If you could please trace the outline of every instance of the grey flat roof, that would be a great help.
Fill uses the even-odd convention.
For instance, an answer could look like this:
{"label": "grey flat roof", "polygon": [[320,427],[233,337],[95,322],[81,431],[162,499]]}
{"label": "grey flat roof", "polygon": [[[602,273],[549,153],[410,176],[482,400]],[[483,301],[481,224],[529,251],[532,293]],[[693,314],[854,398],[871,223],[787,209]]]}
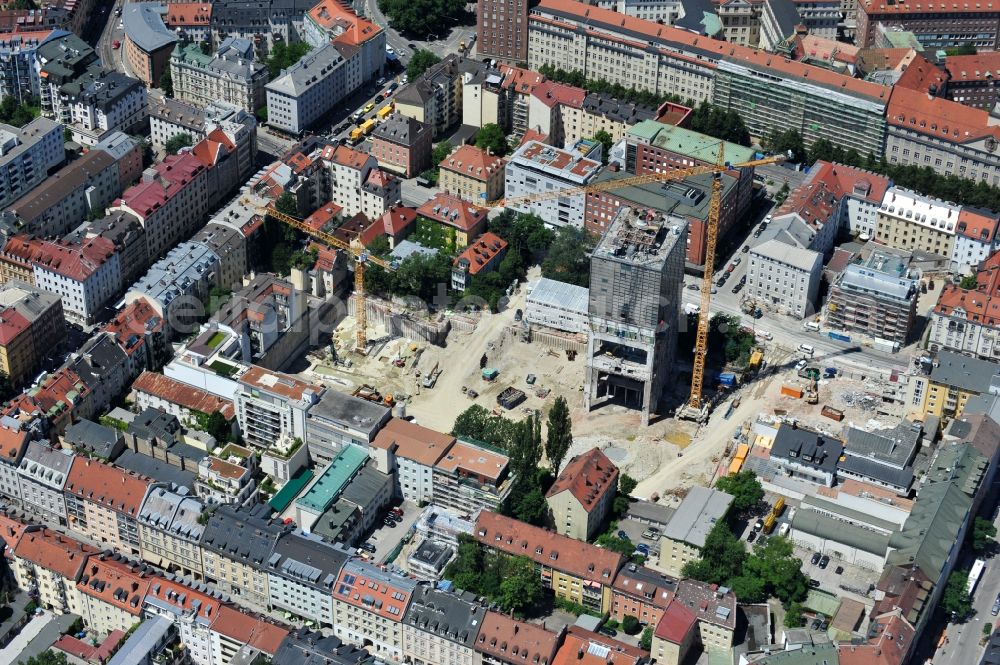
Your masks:
{"label": "grey flat roof", "polygon": [[1000,364],[947,351],[939,351],[930,375],[933,382],[956,387],[973,392],[981,394],[990,392],[991,384],[1000,383]]}
{"label": "grey flat roof", "polygon": [[153,616],[144,620],[139,626],[120,647],[107,665],[143,665],[154,652],[158,651],[166,635],[171,629],[173,622],[165,617],[161,616]]}
{"label": "grey flat roof", "polygon": [[755,254],[767,259],[785,264],[802,271],[809,273],[818,265],[822,266],[822,258],[820,254],[812,250],[785,243],[776,239],[771,239],[754,247],[750,250],[751,254]]}
{"label": "grey flat roof", "polygon": [[890,274],[876,271],[857,264],[851,264],[843,271],[840,286],[847,289],[891,297],[897,300],[907,301],[916,295],[915,280],[897,277]]}
{"label": "grey flat roof", "polygon": [[270,519],[272,510],[268,504],[259,504],[249,509],[236,507],[232,504],[221,504],[210,517],[202,539],[202,548],[223,554],[228,558],[261,569],[265,569],[279,537],[290,529],[279,521]]}
{"label": "grey flat roof", "polygon": [[393,480],[389,475],[379,471],[373,466],[374,462],[369,462],[365,467],[361,469],[342,491],[340,498],[356,505],[364,511],[371,509],[373,501],[387,486],[391,486]]}
{"label": "grey flat roof", "polygon": [[837,440],[807,429],[797,428],[783,423],[779,428],[773,443],[771,453],[772,458],[787,459],[804,466],[811,466],[831,473],[835,472],[838,460],[843,451],[843,445]]}
{"label": "grey flat roof", "polygon": [[708,534],[719,519],[723,518],[733,500],[732,496],[724,492],[695,485],[688,493],[663,531],[663,536],[676,541],[681,541],[698,547],[702,547]]}
{"label": "grey flat roof", "polygon": [[115,460],[114,465],[149,477],[160,482],[172,483],[178,486],[194,488],[195,473],[181,469],[168,463],[131,450],[126,450]]}
{"label": "grey flat roof", "polygon": [[414,591],[402,621],[419,629],[469,648],[473,646],[486,612],[485,604],[476,603],[476,596],[469,592],[447,592],[428,585],[419,585]]}
{"label": "grey flat roof", "polygon": [[343,642],[335,636],[324,636],[318,631],[314,632],[306,629],[291,632],[282,642],[274,657],[273,662],[283,665],[355,665],[372,659],[368,652],[358,647]]}
{"label": "grey flat roof", "polygon": [[897,468],[868,458],[848,455],[837,465],[840,471],[864,476],[901,488],[909,488],[914,476],[912,467]]}
{"label": "grey flat roof", "polygon": [[312,50],[294,65],[286,70],[277,78],[266,85],[267,90],[294,97],[300,96],[322,80],[337,67],[342,65],[345,61],[343,57],[332,43],[319,48]]}
{"label": "grey flat roof", "polygon": [[273,555],[269,559],[270,568],[269,573],[282,576],[330,592],[344,564],[349,559],[349,553],[341,547],[324,541],[317,536],[310,537],[299,533],[292,533],[280,537],[274,545]]}
{"label": "grey flat roof", "polygon": [[534,302],[544,305],[555,306],[584,314],[588,313],[589,293],[588,288],[542,277],[529,285],[529,292],[527,296],[527,301]]}
{"label": "grey flat roof", "polygon": [[805,533],[848,545],[866,552],[885,557],[890,538],[890,534],[881,533],[830,517],[816,511],[800,509],[796,513],[792,520],[792,528]]}
{"label": "grey flat roof", "polygon": [[147,53],[151,53],[166,46],[174,44],[178,39],[164,24],[162,18],[167,10],[163,5],[147,2],[125,3],[122,15],[122,20],[126,37]]}
{"label": "grey flat roof", "polygon": [[341,424],[368,434],[370,440],[381,426],[389,417],[390,409],[385,406],[331,389],[327,389],[316,404],[311,406],[308,413],[308,419],[328,422],[332,424]]}
{"label": "grey flat roof", "polygon": [[75,446],[79,446],[93,450],[96,454],[109,459],[117,444],[122,438],[121,433],[117,430],[99,424],[89,420],[81,420],[67,427],[63,436],[63,441]]}
{"label": "grey flat roof", "polygon": [[627,517],[641,521],[651,522],[656,524],[665,525],[669,522],[675,512],[671,507],[647,501],[635,501],[630,503],[627,513]]}

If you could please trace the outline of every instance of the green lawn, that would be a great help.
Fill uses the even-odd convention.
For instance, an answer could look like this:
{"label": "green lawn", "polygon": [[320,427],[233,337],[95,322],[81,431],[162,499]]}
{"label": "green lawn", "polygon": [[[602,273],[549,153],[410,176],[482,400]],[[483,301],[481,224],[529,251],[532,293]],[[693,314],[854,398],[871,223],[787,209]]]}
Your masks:
{"label": "green lawn", "polygon": [[216,360],[209,365],[216,373],[222,376],[229,377],[236,373],[238,371],[236,367],[218,360]]}
{"label": "green lawn", "polygon": [[207,346],[213,349],[217,348],[222,342],[226,337],[226,333],[220,331],[216,331],[207,342]]}

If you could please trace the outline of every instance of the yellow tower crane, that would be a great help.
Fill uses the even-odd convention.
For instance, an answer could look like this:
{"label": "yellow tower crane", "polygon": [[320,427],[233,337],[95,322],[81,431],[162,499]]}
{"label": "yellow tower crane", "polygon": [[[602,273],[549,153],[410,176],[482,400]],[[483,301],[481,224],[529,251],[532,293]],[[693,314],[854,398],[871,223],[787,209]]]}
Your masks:
{"label": "yellow tower crane", "polygon": [[366,303],[364,287],[365,264],[371,263],[393,272],[397,265],[370,254],[356,237],[349,243],[321,230],[314,229],[298,218],[277,211],[272,204],[258,211],[262,214],[267,215],[299,230],[322,243],[344,251],[353,257],[355,261],[354,282],[355,316],[357,324],[356,335],[356,350],[363,353],[367,346],[366,327]]}

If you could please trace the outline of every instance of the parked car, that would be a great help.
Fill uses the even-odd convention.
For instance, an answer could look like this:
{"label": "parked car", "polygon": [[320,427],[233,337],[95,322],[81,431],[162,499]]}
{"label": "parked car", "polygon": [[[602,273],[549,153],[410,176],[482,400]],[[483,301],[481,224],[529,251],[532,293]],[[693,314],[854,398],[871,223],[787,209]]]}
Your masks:
{"label": "parked car", "polygon": [[650,527],[642,533],[642,537],[647,539],[654,540],[660,537],[660,530],[654,527]]}
{"label": "parked car", "polygon": [[742,247],[741,252],[744,253],[748,253],[750,249],[750,248],[749,244],[746,244]]}
{"label": "parked car", "polygon": [[840,575],[844,572],[844,568],[841,566],[837,566],[835,569],[835,574]]}
{"label": "parked car", "polygon": [[396,522],[388,517],[386,517],[383,521],[383,525],[388,527],[392,527],[396,526]]}
{"label": "parked car", "polygon": [[112,48],[115,50],[119,49],[122,43],[118,40],[114,40],[112,43]]}
{"label": "parked car", "polygon": [[692,283],[685,286],[688,290],[698,290],[700,287],[700,285],[696,283]]}
{"label": "parked car", "polygon": [[820,553],[816,552],[814,552],[810,560],[811,565],[815,565],[820,561],[821,557]]}
{"label": "parked car", "polygon": [[375,109],[375,103],[373,102],[368,102],[363,109],[363,113],[368,113]]}
{"label": "parked car", "polygon": [[733,259],[732,265],[736,266],[740,265],[742,261],[742,257],[738,256]]}
{"label": "parked car", "polygon": [[739,285],[742,286],[746,284],[747,279],[746,275],[743,275],[739,281]]}
{"label": "parked car", "polygon": [[731,273],[735,270],[735,265],[731,263],[727,266],[726,273]]}
{"label": "parked car", "polygon": [[403,510],[399,507],[391,508],[391,512],[396,515],[400,517],[401,517],[405,514]]}
{"label": "parked car", "polygon": [[763,528],[763,521],[760,519],[758,519],[753,526],[753,530],[758,532],[762,530]]}
{"label": "parked car", "polygon": [[825,569],[828,565],[830,560],[828,556],[827,555],[823,555],[820,560],[818,564],[821,569]]}
{"label": "parked car", "polygon": [[609,637],[616,637],[618,633],[616,630],[605,626],[601,626],[598,630],[600,633],[605,635]]}
{"label": "parked car", "polygon": [[815,579],[810,579],[809,582],[809,586],[812,588],[819,588],[821,585],[820,581]]}
{"label": "parked car", "polygon": [[1000,612],[1000,602],[995,602],[992,607],[991,610],[991,615],[993,616],[997,616]]}
{"label": "parked car", "polygon": [[374,553],[376,552],[376,548],[375,545],[370,542],[366,542],[361,545],[361,548],[369,552]]}
{"label": "parked car", "polygon": [[806,367],[807,363],[805,360],[801,360],[796,363],[795,367],[796,371],[800,371]]}
{"label": "parked car", "polygon": [[649,546],[643,543],[640,543],[635,546],[635,551],[642,555],[642,556],[649,557],[650,553]]}
{"label": "parked car", "polygon": [[757,532],[756,531],[752,531],[748,534],[747,539],[746,539],[748,543],[753,543],[757,536]]}
{"label": "parked car", "polygon": [[625,531],[621,530],[619,530],[617,534],[617,538],[624,540],[630,540],[628,535]]}

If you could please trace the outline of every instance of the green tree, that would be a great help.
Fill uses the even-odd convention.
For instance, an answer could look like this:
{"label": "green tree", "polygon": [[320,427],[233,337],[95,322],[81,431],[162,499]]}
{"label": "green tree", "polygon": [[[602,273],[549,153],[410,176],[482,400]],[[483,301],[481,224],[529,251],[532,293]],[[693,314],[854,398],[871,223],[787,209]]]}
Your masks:
{"label": "green tree", "polygon": [[266,105],[256,108],[255,115],[257,119],[260,123],[266,123],[268,120],[268,113]]}
{"label": "green tree", "polygon": [[388,17],[393,28],[400,32],[422,39],[432,36],[443,39],[451,22],[462,18],[465,12],[465,0],[378,0],[378,7]]}
{"label": "green tree", "polygon": [[553,405],[548,414],[545,447],[545,454],[549,462],[553,475],[558,475],[560,467],[573,442],[572,427],[568,405],[564,397],[560,395],[556,397]]}
{"label": "green tree", "polygon": [[706,537],[704,545],[701,549],[701,560],[687,562],[682,570],[682,575],[708,583],[724,584],[741,574],[748,555],[743,543],[733,533],[724,521],[717,521]]}
{"label": "green tree", "polygon": [[427,50],[421,49],[414,52],[406,67],[407,75],[410,81],[413,81],[421,75],[428,69],[442,60],[434,52]]}
{"label": "green tree", "polygon": [[783,131],[772,131],[764,141],[764,147],[773,154],[786,153],[791,153],[791,160],[795,163],[806,163],[808,160],[804,140],[800,133],[794,129]]}
{"label": "green tree", "polygon": [[601,130],[592,137],[594,141],[602,144],[602,163],[607,165],[611,149],[613,147],[614,141],[613,137],[605,130]]}
{"label": "green tree", "polygon": [[630,615],[626,615],[622,621],[622,628],[625,633],[629,635],[634,635],[639,633],[641,629],[641,625],[638,619],[634,616]]}
{"label": "green tree", "polygon": [[629,557],[635,552],[635,545],[628,539],[620,538],[613,534],[613,529],[609,529],[609,531],[601,534],[595,539],[595,543],[601,547],[610,551],[617,552],[625,557]]}
{"label": "green tree", "polygon": [[492,154],[500,156],[505,155],[508,149],[507,138],[500,126],[494,123],[485,123],[477,134],[475,144],[478,148],[492,152]]}
{"label": "green tree", "polygon": [[40,109],[40,103],[38,99],[34,98],[30,98],[19,104],[13,96],[8,96],[0,100],[0,121],[16,127],[22,127],[39,115]]}
{"label": "green tree", "polygon": [[294,65],[305,55],[311,50],[311,46],[306,42],[294,42],[288,45],[283,41],[275,41],[275,42],[265,63],[268,68],[270,76],[272,80],[281,75],[282,70],[286,69]]}
{"label": "green tree", "polygon": [[231,425],[221,413],[222,412],[215,411],[208,416],[206,427],[205,431],[219,442],[226,442],[230,440],[232,433]]}
{"label": "green tree", "polygon": [[776,207],[780,207],[788,197],[790,193],[790,188],[788,182],[786,181],[778,192],[774,198]]}
{"label": "green tree", "polygon": [[288,192],[283,192],[275,203],[275,209],[279,212],[291,216],[296,217],[299,215],[299,211],[297,201],[294,195]]}
{"label": "green tree", "polygon": [[803,614],[804,607],[801,604],[796,602],[791,604],[786,610],[784,620],[784,626],[788,628],[798,628],[805,625],[805,618]]}
{"label": "green tree", "polygon": [[167,67],[161,76],[158,87],[159,87],[167,97],[172,97],[174,93],[173,88],[172,78],[169,67]]}
{"label": "green tree", "polygon": [[642,650],[650,651],[652,646],[653,630],[653,626],[648,626],[644,628],[641,636],[639,645]]}
{"label": "green tree", "polygon": [[969,569],[962,570],[954,570],[949,577],[941,599],[941,608],[957,620],[962,621],[971,613],[972,607],[971,598],[967,590]]}
{"label": "green tree", "polygon": [[521,615],[527,609],[534,608],[541,598],[542,592],[541,580],[536,570],[534,562],[526,557],[519,556],[512,559],[505,567],[504,578],[501,583],[497,600],[504,611],[513,611]]}
{"label": "green tree", "polygon": [[979,517],[976,517],[971,532],[971,542],[973,550],[977,553],[981,553],[986,552],[994,548],[996,544],[997,529],[990,520]]}
{"label": "green tree", "polygon": [[183,148],[193,146],[193,139],[191,135],[187,133],[181,133],[169,138],[165,145],[165,151],[169,154],[176,154]]}
{"label": "green tree", "polygon": [[548,278],[581,286],[589,286],[590,268],[590,253],[596,243],[596,239],[581,229],[569,226],[565,226],[558,229],[549,249],[548,254],[542,264],[542,275]]}
{"label": "green tree", "polygon": [[753,471],[745,470],[734,475],[721,477],[716,483],[716,489],[728,493],[734,497],[732,508],[735,512],[741,514],[751,510],[758,506],[764,495],[762,485]]}
{"label": "green tree", "polygon": [[548,519],[548,506],[544,494],[539,487],[535,486],[527,492],[519,495],[515,500],[511,510],[512,516],[523,522],[537,526],[544,526]]}
{"label": "green tree", "polygon": [[494,415],[487,409],[477,404],[473,404],[460,414],[456,419],[451,432],[452,436],[474,439],[508,451],[513,445],[517,423],[499,415]]}
{"label": "green tree", "polygon": [[976,275],[972,274],[973,275],[967,275],[962,277],[960,282],[959,287],[964,290],[975,290],[977,287],[977,279]]}
{"label": "green tree", "polygon": [[66,654],[60,651],[55,651],[50,649],[36,656],[31,657],[24,661],[18,661],[22,665],[67,665],[68,661]]}
{"label": "green tree", "polygon": [[634,492],[638,484],[637,480],[627,474],[621,473],[618,479],[618,492],[620,495],[629,496]]}
{"label": "green tree", "polygon": [[766,544],[756,546],[753,554],[746,561],[742,576],[756,578],[762,581],[767,595],[777,597],[787,606],[791,603],[804,600],[808,592],[808,579],[801,570],[802,562],[794,554],[792,543],[787,538],[775,536],[767,540]]}
{"label": "green tree", "polygon": [[446,159],[451,154],[455,147],[448,141],[441,141],[435,145],[432,154],[432,163],[436,166]]}
{"label": "green tree", "polygon": [[73,141],[73,132],[71,128],[65,126],[64,131],[64,142],[69,142]]}
{"label": "green tree", "polygon": [[741,603],[756,603],[766,600],[766,586],[763,580],[758,577],[750,575],[741,575],[728,580],[731,589]]}

